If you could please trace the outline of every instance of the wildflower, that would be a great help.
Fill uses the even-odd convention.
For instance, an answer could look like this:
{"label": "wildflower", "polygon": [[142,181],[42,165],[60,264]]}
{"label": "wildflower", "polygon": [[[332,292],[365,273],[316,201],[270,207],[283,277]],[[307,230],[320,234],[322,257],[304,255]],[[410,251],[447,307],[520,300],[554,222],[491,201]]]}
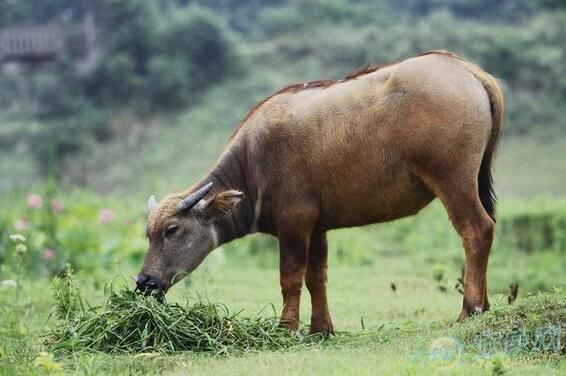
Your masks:
{"label": "wildflower", "polygon": [[43,200],[40,195],[34,194],[32,194],[28,196],[27,201],[28,205],[32,208],[34,209],[38,209],[42,207],[43,205]]}
{"label": "wildflower", "polygon": [[55,258],[56,254],[54,250],[48,248],[43,251],[41,256],[43,260],[47,262]]}
{"label": "wildflower", "polygon": [[15,230],[21,231],[25,230],[29,227],[29,223],[26,218],[18,218],[13,222],[13,226]]}
{"label": "wildflower", "polygon": [[58,199],[53,199],[51,202],[51,206],[52,210],[55,214],[59,214],[63,212],[64,208],[64,204]]}
{"label": "wildflower", "polygon": [[100,223],[105,224],[111,222],[115,219],[115,213],[110,209],[103,209],[101,210],[100,210],[98,218]]}
{"label": "wildflower", "polygon": [[23,254],[27,252],[27,247],[26,245],[22,243],[18,243],[15,249],[17,253],[22,255]]}
{"label": "wildflower", "polygon": [[3,288],[13,288],[17,287],[17,282],[14,280],[8,279],[0,282],[0,286]]}
{"label": "wildflower", "polygon": [[19,234],[13,234],[9,236],[12,241],[17,243],[19,242],[23,243],[26,242],[26,238],[23,235]]}

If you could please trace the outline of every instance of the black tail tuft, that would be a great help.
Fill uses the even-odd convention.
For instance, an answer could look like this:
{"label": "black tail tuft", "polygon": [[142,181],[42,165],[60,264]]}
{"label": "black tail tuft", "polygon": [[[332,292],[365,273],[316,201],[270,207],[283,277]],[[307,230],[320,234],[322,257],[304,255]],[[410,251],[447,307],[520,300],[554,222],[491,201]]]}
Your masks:
{"label": "black tail tuft", "polygon": [[479,196],[483,206],[486,211],[493,221],[496,222],[496,204],[497,198],[493,186],[493,180],[491,172],[491,162],[492,156],[491,150],[487,150],[483,157],[480,168],[478,176],[478,186]]}
{"label": "black tail tuft", "polygon": [[485,89],[488,96],[491,110],[492,126],[490,135],[485,148],[478,175],[478,189],[479,197],[484,208],[493,221],[495,222],[496,196],[493,187],[493,180],[491,172],[492,161],[497,148],[499,138],[503,128],[504,116],[504,100],[502,91],[496,79],[472,64],[467,64],[473,75],[481,82]]}

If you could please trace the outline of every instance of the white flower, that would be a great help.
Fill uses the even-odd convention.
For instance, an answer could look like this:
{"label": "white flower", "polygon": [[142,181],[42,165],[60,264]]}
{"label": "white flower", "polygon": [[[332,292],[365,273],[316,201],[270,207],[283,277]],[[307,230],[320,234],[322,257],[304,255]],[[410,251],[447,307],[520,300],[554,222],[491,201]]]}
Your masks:
{"label": "white flower", "polygon": [[26,238],[23,235],[19,234],[13,234],[9,236],[12,241],[17,242],[26,242]]}
{"label": "white flower", "polygon": [[17,287],[17,282],[13,280],[9,279],[5,280],[4,279],[1,283],[0,281],[0,286],[4,288],[13,288]]}

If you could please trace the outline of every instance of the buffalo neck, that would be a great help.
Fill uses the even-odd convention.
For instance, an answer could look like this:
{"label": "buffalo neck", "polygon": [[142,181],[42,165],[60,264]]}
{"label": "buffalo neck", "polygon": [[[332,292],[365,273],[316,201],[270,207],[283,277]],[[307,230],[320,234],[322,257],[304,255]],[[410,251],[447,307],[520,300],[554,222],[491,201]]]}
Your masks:
{"label": "buffalo neck", "polygon": [[215,224],[218,237],[218,245],[225,243],[237,238],[242,237],[250,233],[254,219],[254,209],[256,197],[256,192],[250,179],[247,159],[246,146],[244,142],[232,143],[220,158],[203,182],[208,181],[212,181],[214,185],[214,192],[220,192],[233,189],[238,190],[244,193],[244,198],[240,204],[234,208],[222,219],[218,220]]}

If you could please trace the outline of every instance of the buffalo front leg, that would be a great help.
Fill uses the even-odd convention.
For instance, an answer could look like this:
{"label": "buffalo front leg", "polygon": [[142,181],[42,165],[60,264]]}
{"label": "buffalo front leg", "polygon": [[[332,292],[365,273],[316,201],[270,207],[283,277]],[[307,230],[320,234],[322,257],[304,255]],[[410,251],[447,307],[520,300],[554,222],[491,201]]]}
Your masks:
{"label": "buffalo front leg", "polygon": [[311,239],[308,255],[308,259],[306,275],[306,285],[310,293],[312,310],[310,332],[313,333],[319,333],[325,336],[334,334],[333,327],[328,307],[326,286],[327,282],[327,241],[326,232]]}
{"label": "buffalo front leg", "polygon": [[299,322],[300,299],[303,282],[305,276],[309,242],[309,236],[291,233],[286,233],[279,236],[280,252],[280,281],[283,300],[283,310],[281,316],[281,323],[294,331],[298,330]]}
{"label": "buffalo front leg", "polygon": [[300,299],[303,282],[305,275],[309,242],[307,236],[303,236],[291,234],[284,234],[279,238],[280,248],[280,281],[283,300],[283,310],[281,316],[281,324],[294,331],[298,330],[299,322]]}

